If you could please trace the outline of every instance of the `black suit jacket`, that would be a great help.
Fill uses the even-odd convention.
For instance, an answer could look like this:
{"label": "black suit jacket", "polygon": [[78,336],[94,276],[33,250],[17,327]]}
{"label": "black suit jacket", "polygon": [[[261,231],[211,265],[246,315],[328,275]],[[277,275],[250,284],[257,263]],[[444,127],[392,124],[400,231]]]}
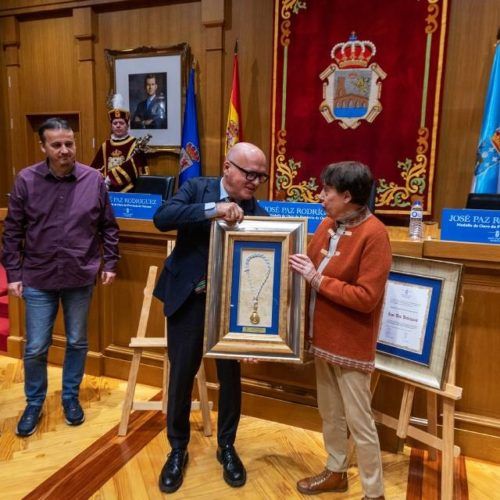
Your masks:
{"label": "black suit jacket", "polygon": [[[175,195],[156,211],[154,218],[154,224],[161,231],[177,230],[177,238],[173,253],[166,259],[164,267],[154,291],[154,296],[163,301],[165,316],[171,316],[185,302],[199,282],[206,276],[208,264],[211,220],[205,218],[205,202],[218,202],[220,198],[220,178],[199,177],[187,180]],[[268,216],[267,212],[252,198],[241,203],[245,215]]]}

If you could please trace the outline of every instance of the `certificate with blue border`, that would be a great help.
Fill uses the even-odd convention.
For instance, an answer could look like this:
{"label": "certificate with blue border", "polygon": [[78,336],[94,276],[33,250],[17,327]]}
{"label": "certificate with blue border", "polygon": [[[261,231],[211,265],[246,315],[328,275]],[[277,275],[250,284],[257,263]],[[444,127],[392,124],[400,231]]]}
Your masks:
{"label": "certificate with blue border", "polygon": [[403,274],[394,271],[390,273],[387,285],[384,306],[382,311],[377,350],[382,352],[428,366],[431,354],[442,285],[442,279]]}
{"label": "certificate with blue border", "polygon": [[447,368],[453,341],[455,317],[460,300],[462,273],[463,265],[444,261],[393,255],[393,261],[386,288],[380,321],[375,363],[376,369],[391,375],[409,380],[428,387],[443,389],[446,379]]}

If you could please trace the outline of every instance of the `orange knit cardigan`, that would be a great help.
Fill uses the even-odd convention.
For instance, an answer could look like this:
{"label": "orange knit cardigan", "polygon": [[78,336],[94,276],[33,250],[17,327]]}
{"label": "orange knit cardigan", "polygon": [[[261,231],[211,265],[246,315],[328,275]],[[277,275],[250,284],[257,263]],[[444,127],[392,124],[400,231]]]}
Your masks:
{"label": "orange knit cardigan", "polygon": [[[370,216],[357,225],[347,226],[345,234],[340,235],[336,250],[322,273],[323,277],[316,297],[313,315],[313,333],[312,350],[315,355],[335,364],[368,372],[373,371],[376,345],[381,310],[386,283],[391,264],[392,254],[388,234],[384,225],[374,216]],[[321,249],[328,250],[330,237],[329,230],[336,230],[336,222],[327,217],[318,228],[308,247],[308,254],[317,269],[324,256]]]}

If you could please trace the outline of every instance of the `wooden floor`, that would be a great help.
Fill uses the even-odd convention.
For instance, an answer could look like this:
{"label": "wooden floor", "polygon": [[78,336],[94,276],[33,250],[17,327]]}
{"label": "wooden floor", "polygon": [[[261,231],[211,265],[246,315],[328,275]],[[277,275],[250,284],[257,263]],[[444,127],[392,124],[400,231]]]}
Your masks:
{"label": "wooden floor", "polygon": [[[15,435],[16,422],[24,408],[22,363],[17,360],[0,356],[0,499],[40,498],[75,499],[153,499],[163,497],[157,486],[158,476],[168,451],[164,417],[160,412],[136,412],[132,417],[129,435],[119,438],[116,433],[126,382],[107,378],[86,376],[82,386],[81,401],[86,413],[86,422],[77,428],[65,425],[60,405],[61,369],[56,367],[49,367],[49,392],[43,417],[38,430],[32,437],[21,439]],[[321,434],[299,428],[244,416],[241,421],[236,445],[248,471],[247,485],[239,489],[232,489],[223,482],[220,464],[215,459],[216,437],[204,437],[201,427],[201,417],[197,411],[192,414],[192,437],[189,448],[190,458],[182,488],[171,498],[237,499],[292,499],[305,498],[294,489],[296,481],[306,475],[319,472],[323,468],[325,457]],[[424,451],[406,448],[403,454],[383,454],[386,499],[439,499],[439,461],[429,461]],[[462,457],[456,461],[455,499],[500,499],[500,466]],[[349,491],[343,495],[323,494],[319,498],[359,499],[362,495],[357,470],[354,465],[349,471]],[[137,397],[146,400],[158,394],[158,388],[138,386]],[[213,412],[212,420],[215,427],[216,416]]]}

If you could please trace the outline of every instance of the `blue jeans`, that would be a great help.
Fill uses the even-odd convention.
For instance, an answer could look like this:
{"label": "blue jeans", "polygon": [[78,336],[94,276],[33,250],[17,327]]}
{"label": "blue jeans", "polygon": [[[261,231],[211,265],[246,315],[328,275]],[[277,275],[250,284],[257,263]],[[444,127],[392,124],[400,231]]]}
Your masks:
{"label": "blue jeans", "polygon": [[55,290],[42,290],[30,287],[24,287],[23,297],[25,301],[26,319],[26,343],[24,353],[25,391],[27,403],[40,406],[44,403],[47,390],[47,361],[48,349],[52,342],[52,332],[60,301],[62,303],[67,343],[63,368],[62,395],[62,400],[78,397],[79,387],[83,377],[86,355],[88,350],[87,331],[87,318],[93,290],[93,285],[81,287]]}

